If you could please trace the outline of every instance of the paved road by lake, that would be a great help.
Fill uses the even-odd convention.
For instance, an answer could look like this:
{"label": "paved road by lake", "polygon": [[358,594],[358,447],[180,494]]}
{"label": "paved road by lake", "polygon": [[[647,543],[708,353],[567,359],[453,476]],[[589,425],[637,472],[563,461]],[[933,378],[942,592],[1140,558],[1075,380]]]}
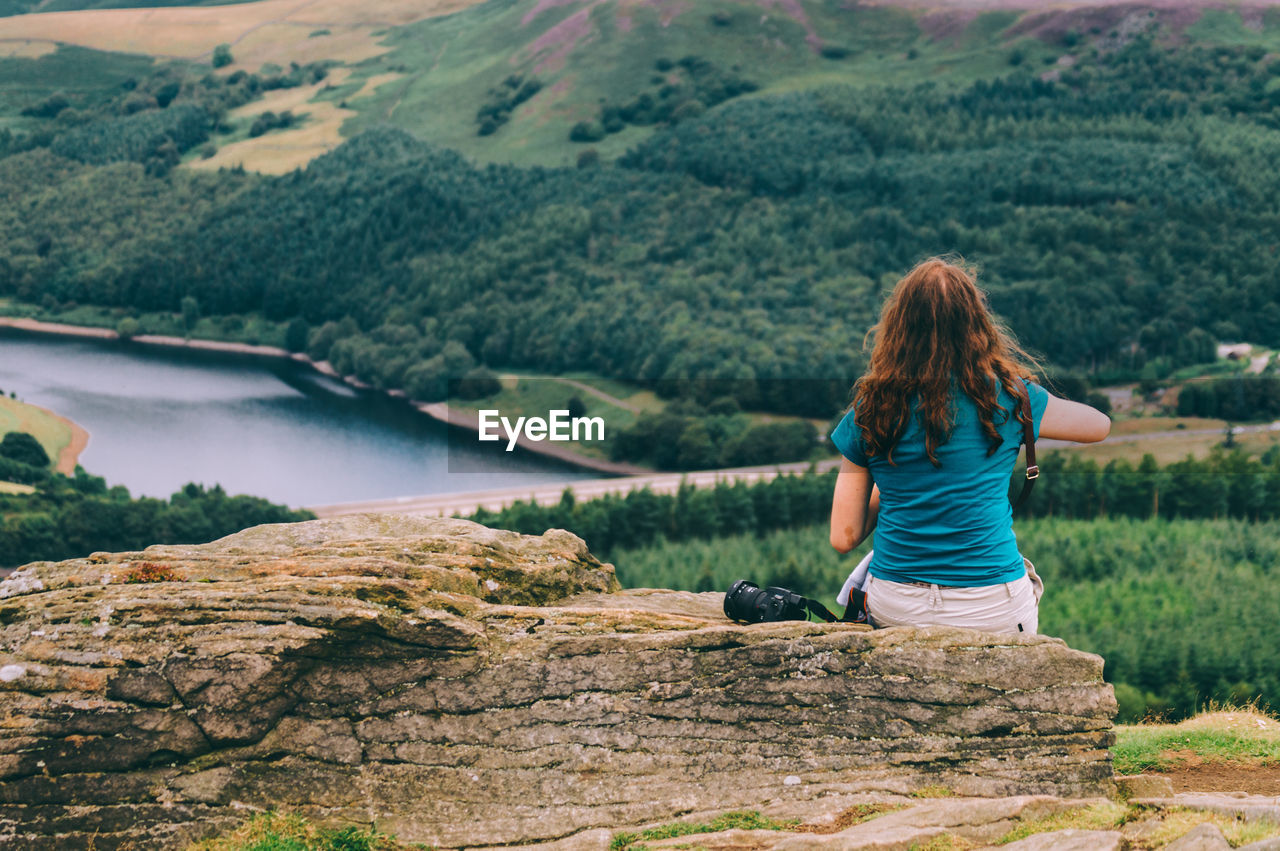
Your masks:
{"label": "paved road by lake", "polygon": [[[520,486],[470,492],[354,502],[310,507],[320,518],[362,513],[403,513],[448,516],[456,514],[469,515],[481,508],[497,511],[519,500],[545,505],[556,504],[561,498],[566,484],[553,484],[542,486]],[[803,473],[811,465],[798,463],[712,470],[683,473],[665,473],[575,481],[571,486],[577,500],[582,501],[610,494],[624,495],[630,491],[647,487],[655,493],[675,493],[683,480],[698,488],[712,487],[719,481],[743,481],[749,483],[771,479],[778,475]],[[1108,438],[1107,443],[1124,443],[1221,433],[1221,429],[1182,429],[1151,433],[1120,435]],[[1280,421],[1267,424],[1233,427],[1234,434],[1280,430]],[[1036,442],[1038,451],[1080,446],[1072,441],[1043,439]],[[817,471],[824,472],[839,466],[838,458],[817,463]]]}
{"label": "paved road by lake", "polygon": [[[362,513],[403,513],[448,516],[455,514],[470,514],[481,508],[498,510],[519,500],[545,505],[559,503],[566,484],[512,487],[467,493],[434,495],[368,501],[309,507],[321,518]],[[573,482],[571,486],[577,500],[582,501],[610,494],[625,494],[633,490],[647,487],[655,493],[675,493],[683,480],[698,488],[712,487],[720,481],[749,483],[768,480],[782,474],[799,474],[809,469],[809,462],[679,473],[663,473],[602,479],[590,479]],[[838,466],[838,459],[817,463],[818,472],[824,472]]]}

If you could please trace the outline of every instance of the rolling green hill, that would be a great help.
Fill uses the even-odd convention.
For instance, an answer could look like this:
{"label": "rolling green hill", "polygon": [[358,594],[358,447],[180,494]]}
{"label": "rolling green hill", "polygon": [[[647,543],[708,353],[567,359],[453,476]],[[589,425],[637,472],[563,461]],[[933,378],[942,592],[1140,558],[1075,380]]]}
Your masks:
{"label": "rolling green hill", "polygon": [[[1248,25],[1236,11],[1108,6],[1043,12],[908,9],[818,0],[779,3],[721,0],[677,6],[608,0],[492,0],[458,13],[390,30],[383,42],[392,52],[355,66],[350,80],[325,96],[339,102],[369,78],[390,72],[402,75],[348,106],[359,113],[342,128],[348,137],[377,124],[390,124],[479,160],[551,165],[570,165],[583,146],[567,141],[574,124],[599,120],[603,109],[623,109],[646,97],[661,100],[674,87],[675,102],[683,102],[699,84],[678,61],[695,56],[719,75],[738,76],[755,86],[755,97],[841,85],[872,89],[931,81],[953,88],[1026,70],[1054,76],[1094,44],[1107,51],[1147,32],[1166,43],[1254,45],[1280,49],[1280,18],[1270,12]],[[540,86],[532,97],[505,110],[510,120],[483,136],[477,112],[496,102],[502,104],[504,82],[513,77]],[[614,122],[611,132],[593,146],[607,159],[621,154],[653,132],[655,123]],[[703,90],[693,106],[710,106]]]}
{"label": "rolling green hill", "polygon": [[[623,107],[646,95],[660,99],[663,88],[698,88],[692,73],[674,62],[695,56],[723,75],[735,75],[751,82],[762,92],[787,91],[837,83],[888,85],[941,77],[959,83],[1006,72],[1012,55],[1033,63],[1055,58],[1051,47],[1039,41],[1000,34],[1018,16],[1003,11],[979,15],[953,37],[937,41],[928,38],[914,15],[902,9],[815,2],[771,4],[717,0],[680,7],[595,0],[567,3],[494,0],[449,17],[425,21],[390,32],[385,42],[395,49],[358,70],[352,81],[387,68],[406,75],[363,101],[345,133],[383,122],[481,159],[548,164],[569,163],[576,147],[565,142],[574,123],[599,119],[602,106]],[[510,111],[510,121],[488,136],[479,136],[476,113],[513,74],[542,84],[536,95]],[[652,132],[652,125],[627,123],[596,146],[604,157],[616,156]]]}

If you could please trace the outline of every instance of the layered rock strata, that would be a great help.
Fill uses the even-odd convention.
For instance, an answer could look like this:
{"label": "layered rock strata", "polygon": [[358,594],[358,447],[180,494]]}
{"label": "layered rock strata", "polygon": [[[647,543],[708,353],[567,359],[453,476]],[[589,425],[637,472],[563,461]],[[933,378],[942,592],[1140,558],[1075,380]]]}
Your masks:
{"label": "layered rock strata", "polygon": [[229,828],[255,809],[284,808],[328,822],[370,824],[406,840],[448,847],[527,843],[700,812],[863,792],[943,786],[964,795],[1097,795],[1111,790],[1112,691],[1101,678],[1102,660],[1047,637],[995,637],[964,630],[869,630],[860,626],[801,623],[734,626],[720,612],[720,594],[619,590],[611,566],[600,564],[574,535],[555,530],[534,538],[454,520],[368,515],[252,529],[214,543],[29,565],[0,584],[0,839],[31,848],[173,847]]}

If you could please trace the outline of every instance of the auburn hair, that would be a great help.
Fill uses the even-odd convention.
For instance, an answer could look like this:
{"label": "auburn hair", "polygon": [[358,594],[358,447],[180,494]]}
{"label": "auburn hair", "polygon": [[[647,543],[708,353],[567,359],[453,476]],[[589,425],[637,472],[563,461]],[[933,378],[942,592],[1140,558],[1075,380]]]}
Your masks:
{"label": "auburn hair", "polygon": [[[868,332],[863,346],[874,338],[868,369],[854,386],[854,417],[869,455],[880,455],[893,464],[892,453],[908,425],[913,405],[925,436],[926,455],[935,467],[940,465],[935,451],[949,440],[955,419],[954,392],[962,392],[975,403],[990,455],[1003,443],[995,422],[998,410],[1003,424],[1011,414],[998,402],[1001,386],[1016,400],[1028,396],[1020,379],[1032,379],[1036,361],[1021,348],[1014,337],[993,315],[971,269],[943,258],[932,258],[917,265],[899,281],[884,304],[879,321]],[[1018,405],[1013,415],[1022,423],[1030,416],[1029,406]]]}

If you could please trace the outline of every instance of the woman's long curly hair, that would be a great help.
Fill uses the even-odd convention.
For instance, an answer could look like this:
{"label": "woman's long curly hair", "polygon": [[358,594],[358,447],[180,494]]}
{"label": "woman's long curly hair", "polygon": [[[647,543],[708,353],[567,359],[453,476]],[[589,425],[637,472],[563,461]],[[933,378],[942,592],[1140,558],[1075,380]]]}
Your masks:
{"label": "woman's long curly hair", "polygon": [[[855,419],[870,455],[880,455],[893,464],[892,453],[909,424],[913,402],[919,401],[916,414],[924,431],[927,457],[934,466],[940,466],[935,451],[949,439],[954,423],[953,388],[965,393],[977,406],[981,428],[988,439],[988,456],[1003,442],[996,427],[996,411],[1003,412],[999,422],[1006,422],[1010,413],[998,403],[998,384],[1017,400],[1027,395],[1020,379],[1031,379],[1037,362],[1020,347],[1011,333],[993,317],[971,269],[941,258],[932,258],[917,265],[896,286],[883,306],[879,322],[869,331],[863,344],[875,337],[868,369],[854,386]],[[1031,413],[1020,404],[1014,415],[1024,423]]]}

